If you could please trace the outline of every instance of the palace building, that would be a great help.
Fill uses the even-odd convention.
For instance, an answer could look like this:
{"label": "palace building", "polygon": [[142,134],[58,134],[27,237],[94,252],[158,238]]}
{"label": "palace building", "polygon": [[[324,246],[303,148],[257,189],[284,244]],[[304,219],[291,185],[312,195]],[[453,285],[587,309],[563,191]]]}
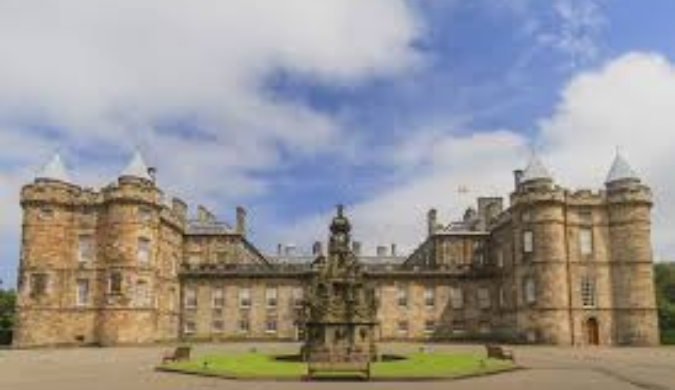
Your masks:
{"label": "palace building", "polygon": [[[13,343],[18,347],[69,345],[117,345],[182,340],[299,340],[304,334],[305,294],[324,256],[324,244],[315,243],[312,256],[296,256],[280,248],[276,254],[264,254],[247,238],[246,211],[237,207],[234,226],[217,219],[209,210],[200,206],[194,219],[188,217],[188,206],[180,199],[169,199],[156,184],[155,175],[138,153],[114,183],[96,190],[74,184],[57,155],[31,183],[22,188],[23,226],[18,288],[18,322]],[[563,345],[655,345],[659,339],[653,280],[653,259],[651,243],[651,192],[619,154],[601,191],[571,191],[560,187],[535,155],[525,170],[515,172],[515,186],[507,203],[503,198],[483,197],[456,222],[442,223],[433,209],[427,215],[428,235],[409,256],[399,256],[394,248],[380,247],[376,255],[363,255],[358,241],[350,247],[363,270],[363,277],[375,287],[377,340],[485,340]]]}

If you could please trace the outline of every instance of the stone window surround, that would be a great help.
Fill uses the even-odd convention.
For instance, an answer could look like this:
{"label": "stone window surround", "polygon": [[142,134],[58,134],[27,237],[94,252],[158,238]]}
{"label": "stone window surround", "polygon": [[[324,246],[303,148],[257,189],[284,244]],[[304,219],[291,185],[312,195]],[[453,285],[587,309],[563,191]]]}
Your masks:
{"label": "stone window surround", "polygon": [[48,295],[50,291],[50,287],[51,279],[49,274],[45,272],[36,272],[31,274],[30,273],[28,287],[29,296],[32,298],[37,298]]}
{"label": "stone window surround", "polygon": [[450,302],[453,309],[458,310],[463,309],[464,305],[464,294],[462,288],[457,286],[452,286],[454,287],[450,287],[449,294],[450,292]]}
{"label": "stone window surround", "polygon": [[192,287],[188,287],[185,289],[185,293],[184,304],[186,309],[196,309],[198,305],[198,299],[197,292],[196,288]]}
{"label": "stone window surround", "polygon": [[401,285],[397,286],[397,306],[400,307],[407,307],[408,305],[408,292],[406,286],[399,286]]}
{"label": "stone window surround", "polygon": [[122,294],[123,286],[123,279],[122,272],[114,270],[110,272],[108,276],[108,294],[114,295],[118,295]]}
{"label": "stone window surround", "polygon": [[225,305],[225,292],[223,287],[217,286],[211,290],[211,307],[213,308],[220,309],[224,307]]}
{"label": "stone window surround", "polygon": [[528,254],[530,254],[534,252],[534,233],[532,230],[528,229],[523,231],[522,235],[523,253]]}
{"label": "stone window surround", "polygon": [[78,236],[78,262],[83,263],[92,261],[94,259],[95,243],[93,234],[83,233]]}
{"label": "stone window surround", "polygon": [[478,305],[480,309],[485,310],[489,309],[491,306],[491,299],[490,292],[489,288],[485,287],[479,287],[477,290]]}
{"label": "stone window surround", "polygon": [[582,307],[587,308],[593,308],[597,307],[597,298],[596,279],[591,275],[585,275],[581,277],[580,284],[580,291],[581,297]]}
{"label": "stone window surround", "polygon": [[141,236],[137,240],[137,246],[136,257],[137,261],[141,264],[149,264],[151,260],[152,254],[152,250],[151,246],[152,242],[149,237]]}
{"label": "stone window surround", "polygon": [[525,276],[523,283],[523,296],[525,304],[530,305],[536,303],[537,288],[535,280],[532,276]]}
{"label": "stone window surround", "polygon": [[432,309],[435,307],[436,295],[435,286],[426,286],[424,292],[424,299],[425,307],[428,309]]}
{"label": "stone window surround", "polygon": [[239,308],[247,309],[252,307],[251,291],[250,288],[246,287],[240,287],[238,293],[238,304]]}
{"label": "stone window surround", "polygon": [[273,286],[271,287],[267,287],[265,290],[265,297],[266,307],[269,308],[276,308],[278,304],[278,288]]}
{"label": "stone window surround", "polygon": [[579,254],[583,257],[589,257],[593,255],[594,251],[594,233],[592,227],[581,227],[578,231],[578,236]]}
{"label": "stone window surround", "polygon": [[89,294],[90,284],[89,279],[77,279],[76,284],[76,296],[75,305],[78,307],[84,307],[89,305]]}

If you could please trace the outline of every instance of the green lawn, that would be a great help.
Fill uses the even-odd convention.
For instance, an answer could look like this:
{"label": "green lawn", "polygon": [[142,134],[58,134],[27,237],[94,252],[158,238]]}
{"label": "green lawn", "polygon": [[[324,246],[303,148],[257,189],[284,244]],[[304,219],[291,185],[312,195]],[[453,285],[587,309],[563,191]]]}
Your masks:
{"label": "green lawn", "polygon": [[[485,358],[479,355],[467,354],[415,353],[406,356],[408,359],[374,363],[372,369],[372,377],[376,379],[397,378],[449,378],[497,372],[509,369],[514,366],[509,362]],[[307,371],[307,364],[299,362],[280,361],[269,355],[252,353],[207,356],[186,362],[172,363],[159,367],[175,371],[198,374],[242,378],[283,379],[296,379],[305,375]]]}

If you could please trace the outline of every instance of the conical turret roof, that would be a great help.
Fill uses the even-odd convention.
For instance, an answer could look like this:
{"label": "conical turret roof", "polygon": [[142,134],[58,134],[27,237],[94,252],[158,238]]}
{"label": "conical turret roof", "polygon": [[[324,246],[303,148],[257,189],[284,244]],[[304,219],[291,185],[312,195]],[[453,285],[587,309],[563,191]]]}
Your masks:
{"label": "conical turret roof", "polygon": [[41,170],[36,177],[37,179],[41,179],[54,180],[69,183],[71,179],[63,162],[59,154],[57,152],[48,163]]}
{"label": "conical turret roof", "polygon": [[528,165],[524,171],[522,179],[522,182],[526,182],[538,180],[552,180],[552,176],[543,164],[536,154],[533,154]]}
{"label": "conical turret roof", "polygon": [[134,177],[152,181],[152,178],[148,172],[148,168],[140,152],[137,150],[134,154],[128,166],[124,169],[120,175],[120,177]]}
{"label": "conical turret roof", "polygon": [[606,184],[609,184],[625,180],[635,180],[639,181],[640,179],[636,173],[631,167],[627,161],[622,155],[623,154],[617,152],[615,159],[607,176],[606,180]]}

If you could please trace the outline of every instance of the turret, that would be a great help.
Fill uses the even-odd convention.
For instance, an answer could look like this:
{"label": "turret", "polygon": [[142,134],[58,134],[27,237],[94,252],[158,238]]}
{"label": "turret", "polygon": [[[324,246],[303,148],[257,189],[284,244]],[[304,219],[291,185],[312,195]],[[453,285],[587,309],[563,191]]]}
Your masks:
{"label": "turret", "polygon": [[653,259],[651,239],[651,217],[652,197],[651,190],[643,184],[640,178],[630,166],[623,156],[618,153],[606,179],[611,260],[611,276],[613,288],[613,301],[616,309],[614,321],[617,344],[646,345],[658,344],[658,330],[653,280]]}
{"label": "turret", "polygon": [[160,267],[160,258],[158,254],[160,245],[160,215],[162,194],[156,186],[140,153],[136,152],[128,165],[120,174],[117,184],[102,189],[105,205],[99,226],[105,266],[106,294],[106,305],[101,323],[99,343],[104,344],[150,342],[155,340],[155,313],[154,300],[157,295],[155,276]]}
{"label": "turret", "polygon": [[[523,338],[530,342],[558,344],[570,343],[571,335],[569,326],[568,299],[569,290],[566,264],[567,258],[565,239],[565,192],[554,185],[554,179],[537,156],[533,155],[527,167],[519,179],[519,186],[512,195],[512,213],[514,232],[514,246],[518,267],[515,287],[518,294],[518,316]],[[553,329],[549,324],[555,323],[561,326]]]}

